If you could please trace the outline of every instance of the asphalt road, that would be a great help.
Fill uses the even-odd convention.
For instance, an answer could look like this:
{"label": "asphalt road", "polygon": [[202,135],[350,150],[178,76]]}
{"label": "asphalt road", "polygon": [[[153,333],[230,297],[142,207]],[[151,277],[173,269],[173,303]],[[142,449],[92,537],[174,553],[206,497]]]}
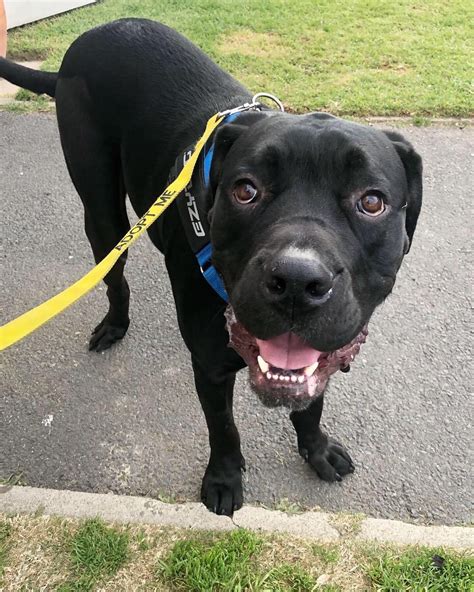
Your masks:
{"label": "asphalt road", "polygon": [[[374,516],[451,524],[467,522],[472,518],[472,374],[469,324],[472,259],[471,236],[474,140],[473,129],[410,128],[403,131],[425,158],[425,203],[411,253],[406,258],[394,293],[371,320],[369,340],[347,376],[339,372],[328,390],[324,421],[328,431],[346,444],[358,468],[340,484],[322,484],[297,454],[295,438],[285,410],[265,410],[247,387],[245,371],[238,378],[235,409],[248,468],[245,478],[246,502],[270,505],[284,499],[329,510],[362,512]],[[179,499],[196,500],[208,453],[207,432],[194,389],[187,352],[179,336],[171,294],[162,259],[145,237],[132,250],[126,271],[132,291],[131,326],[125,341],[103,355],[86,351],[89,333],[106,311],[105,291],[101,287],[40,330],[2,354],[0,413],[0,478],[19,473],[28,485],[88,491],[170,496]],[[82,210],[63,163],[54,116],[42,115],[16,115],[0,112],[0,191],[2,214],[1,319],[9,320],[66,287],[91,267],[92,257],[83,231]]]}

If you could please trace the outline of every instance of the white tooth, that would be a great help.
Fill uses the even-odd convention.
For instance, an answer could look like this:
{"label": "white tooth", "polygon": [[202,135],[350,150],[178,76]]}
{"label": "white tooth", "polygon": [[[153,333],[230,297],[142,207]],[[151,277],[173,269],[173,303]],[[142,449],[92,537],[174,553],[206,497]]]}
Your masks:
{"label": "white tooth", "polygon": [[303,375],[299,375],[297,379],[299,383],[303,383],[304,381],[304,377]]}
{"label": "white tooth", "polygon": [[291,375],[291,381],[294,383],[298,381],[296,380],[298,380],[296,375],[292,374],[294,375]]}
{"label": "white tooth", "polygon": [[270,380],[272,378],[272,374],[269,372],[266,373],[266,378]]}
{"label": "white tooth", "polygon": [[284,381],[285,380],[285,376],[284,375],[280,375],[279,378],[280,381]]}
{"label": "white tooth", "polygon": [[269,370],[269,366],[267,362],[259,355],[257,358],[257,361],[262,373],[267,373]]}
{"label": "white tooth", "polygon": [[312,375],[316,370],[318,367],[319,363],[317,360],[315,363],[310,366],[307,366],[304,370],[304,374],[308,377]]}
{"label": "white tooth", "polygon": [[289,376],[285,376],[284,378],[285,382],[289,382],[290,381],[290,377]]}
{"label": "white tooth", "polygon": [[278,374],[273,374],[272,377],[274,380],[278,380]]}

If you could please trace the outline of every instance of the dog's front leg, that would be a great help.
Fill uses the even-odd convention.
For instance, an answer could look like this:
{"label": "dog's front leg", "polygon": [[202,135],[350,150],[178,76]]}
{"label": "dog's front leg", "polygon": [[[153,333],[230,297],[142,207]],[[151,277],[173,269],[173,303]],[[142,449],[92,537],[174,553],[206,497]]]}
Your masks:
{"label": "dog's front leg", "polygon": [[326,481],[341,481],[343,476],[354,471],[354,464],[345,449],[340,443],[326,435],[321,429],[320,424],[324,401],[324,392],[306,409],[302,411],[294,411],[289,415],[297,434],[299,453],[310,465],[316,472],[320,478]]}
{"label": "dog's front leg", "polygon": [[204,279],[195,258],[190,251],[185,238],[180,230],[180,220],[176,219],[177,211],[170,208],[165,228],[169,235],[169,242],[165,246],[167,267],[173,291],[181,334],[191,355],[196,387],[209,431],[210,459],[202,482],[201,499],[208,509],[218,514],[230,515],[242,505],[242,471],[245,462],[240,450],[240,438],[233,417],[233,391],[236,372],[245,367],[245,363],[235,351],[228,347],[229,338],[224,315],[226,303],[212,290]]}
{"label": "dog's front leg", "polygon": [[235,373],[229,373],[222,378],[211,378],[200,365],[198,361],[193,357],[193,367],[196,387],[205,416],[209,432],[210,452],[210,460],[203,479],[201,493],[201,499],[208,509],[218,514],[230,515],[242,506],[243,501],[241,472],[245,467],[245,462],[240,449],[240,437],[234,421],[232,407]]}

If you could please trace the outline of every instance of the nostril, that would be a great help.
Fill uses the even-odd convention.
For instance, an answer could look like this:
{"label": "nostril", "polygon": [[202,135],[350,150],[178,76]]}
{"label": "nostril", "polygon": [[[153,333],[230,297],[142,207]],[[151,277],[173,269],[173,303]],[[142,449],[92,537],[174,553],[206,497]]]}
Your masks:
{"label": "nostril", "polygon": [[310,283],[306,286],[306,291],[310,296],[314,297],[318,297],[323,295],[328,291],[328,287],[327,286],[322,284],[315,281]]}
{"label": "nostril", "polygon": [[312,282],[306,286],[306,290],[310,296],[321,296],[320,291],[319,285],[315,282]]}
{"label": "nostril", "polygon": [[286,283],[284,279],[280,277],[276,276],[272,276],[267,283],[267,287],[270,292],[274,294],[281,295],[285,292],[286,288]]}

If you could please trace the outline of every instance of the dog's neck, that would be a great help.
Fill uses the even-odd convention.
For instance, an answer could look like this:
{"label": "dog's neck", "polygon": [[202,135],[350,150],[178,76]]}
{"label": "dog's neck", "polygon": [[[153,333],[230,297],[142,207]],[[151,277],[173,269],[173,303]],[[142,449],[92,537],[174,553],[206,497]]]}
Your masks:
{"label": "dog's neck", "polygon": [[[210,227],[208,217],[208,213],[211,207],[212,193],[210,189],[210,176],[214,151],[214,140],[211,138],[198,159],[191,181],[186,187],[178,198],[176,202],[181,221],[190,247],[196,258],[203,276],[218,295],[227,303],[228,297],[222,279],[212,264],[212,246],[210,240]],[[170,172],[169,182],[173,181],[189,159],[194,149],[194,145],[187,148],[177,158],[173,167]]]}

